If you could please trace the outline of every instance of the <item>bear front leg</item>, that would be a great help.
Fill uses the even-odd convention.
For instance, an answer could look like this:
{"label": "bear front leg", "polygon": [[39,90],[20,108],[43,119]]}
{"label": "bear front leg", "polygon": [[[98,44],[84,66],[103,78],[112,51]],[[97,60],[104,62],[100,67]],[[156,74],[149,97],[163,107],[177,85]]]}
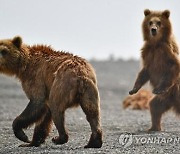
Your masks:
{"label": "bear front leg", "polygon": [[163,73],[161,80],[158,82],[160,82],[157,87],[154,88],[153,93],[156,94],[162,94],[168,91],[179,79],[179,73],[180,67],[179,63],[175,57],[170,57],[173,58],[168,60],[167,65],[164,71],[164,75]]}
{"label": "bear front leg", "polygon": [[164,74],[166,75],[163,75],[162,79],[160,81],[159,85],[153,89],[153,93],[156,94],[162,94],[167,92],[175,83],[173,83],[172,79],[171,74],[167,75],[169,74]]}
{"label": "bear front leg", "polygon": [[161,83],[160,81],[160,84],[158,86],[154,88],[152,92],[155,94],[162,94],[167,92],[171,87],[172,86],[174,86],[170,84],[170,86],[163,78]]}
{"label": "bear front leg", "polygon": [[46,106],[47,111],[45,113],[42,119],[36,123],[36,125],[34,131],[33,138],[30,144],[23,144],[19,146],[22,147],[30,147],[34,146],[37,147],[41,145],[41,144],[45,142],[46,137],[48,136],[51,129],[52,119],[50,109],[49,110],[48,106]]}
{"label": "bear front leg", "polygon": [[15,136],[20,140],[24,142],[30,143],[30,141],[26,135],[23,130],[24,129],[36,122],[40,119],[45,112],[46,108],[45,110],[44,103],[37,101],[33,101],[31,100],[23,112],[14,120],[12,125]]}
{"label": "bear front leg", "polygon": [[130,91],[129,92],[130,95],[132,95],[138,92],[139,89],[149,80],[149,76],[148,72],[144,67],[139,73],[134,86],[132,90]]}
{"label": "bear front leg", "polygon": [[31,145],[36,146],[38,146],[45,142],[46,137],[48,136],[51,129],[52,119],[51,113],[49,108],[47,106],[47,110],[44,116],[40,122],[37,122],[36,126],[35,126],[33,138],[31,144]]}

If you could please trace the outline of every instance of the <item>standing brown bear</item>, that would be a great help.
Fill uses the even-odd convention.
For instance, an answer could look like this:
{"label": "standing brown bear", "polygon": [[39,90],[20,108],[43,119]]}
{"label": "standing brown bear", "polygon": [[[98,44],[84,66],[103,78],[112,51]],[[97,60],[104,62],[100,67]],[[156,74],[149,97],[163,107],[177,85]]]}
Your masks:
{"label": "standing brown bear", "polygon": [[151,100],[150,105],[151,118],[152,122],[152,126],[148,131],[161,131],[161,118],[163,113],[172,108],[178,113],[180,113],[180,80],[179,76],[180,66],[178,58],[178,47],[173,37],[171,23],[169,19],[170,11],[166,10],[162,12],[151,11],[147,9],[144,12],[145,18],[142,25],[144,40],[144,45],[142,49],[142,53],[143,67],[139,74],[137,78],[133,89],[128,93],[132,95],[135,93],[149,80],[153,88],[153,93],[157,95]]}
{"label": "standing brown bear", "polygon": [[[0,40],[0,72],[9,75],[13,75],[20,79],[23,88],[29,100],[29,103],[25,109],[13,122],[13,130],[16,137],[20,140],[29,143],[20,146],[38,146],[44,142],[50,131],[52,119],[58,131],[59,135],[51,140],[56,144],[63,144],[68,142],[68,134],[64,124],[64,118],[65,110],[68,108],[80,105],[86,115],[87,119],[90,124],[92,132],[89,142],[84,148],[100,148],[102,145],[102,133],[100,123],[100,102],[95,73],[91,65],[86,60],[68,53],[55,51],[51,48],[43,45],[29,46],[22,43],[21,37],[15,37],[12,39]],[[35,123],[34,134],[31,143],[23,130],[34,123]]]}

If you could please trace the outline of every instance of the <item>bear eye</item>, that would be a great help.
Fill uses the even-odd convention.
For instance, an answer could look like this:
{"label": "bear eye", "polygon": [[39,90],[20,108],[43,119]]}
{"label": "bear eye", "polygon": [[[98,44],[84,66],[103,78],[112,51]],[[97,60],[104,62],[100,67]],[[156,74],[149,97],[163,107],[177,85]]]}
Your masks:
{"label": "bear eye", "polygon": [[159,21],[158,20],[157,25],[160,27],[161,26],[161,22]]}
{"label": "bear eye", "polygon": [[153,23],[151,20],[149,23],[150,27]]}
{"label": "bear eye", "polygon": [[3,49],[3,51],[2,49],[0,53],[3,55],[1,56],[5,56],[6,55],[8,51],[6,49]]}

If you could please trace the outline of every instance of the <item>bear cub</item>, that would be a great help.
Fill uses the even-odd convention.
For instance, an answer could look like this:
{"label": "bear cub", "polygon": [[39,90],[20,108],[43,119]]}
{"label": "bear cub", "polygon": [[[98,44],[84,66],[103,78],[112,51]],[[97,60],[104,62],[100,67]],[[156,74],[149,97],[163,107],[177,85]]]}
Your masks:
{"label": "bear cub", "polygon": [[144,12],[145,17],[142,26],[143,36],[144,40],[144,44],[141,55],[142,56],[143,68],[139,73],[133,88],[129,93],[130,95],[134,94],[149,80],[153,88],[153,92],[156,96],[151,100],[150,104],[150,111],[151,115],[152,125],[149,131],[161,131],[161,120],[162,114],[172,108],[178,113],[180,113],[180,80],[179,76],[180,66],[179,60],[178,58],[179,50],[172,33],[172,28],[170,20],[169,21],[170,12],[169,10],[159,11],[152,11],[147,8]]}

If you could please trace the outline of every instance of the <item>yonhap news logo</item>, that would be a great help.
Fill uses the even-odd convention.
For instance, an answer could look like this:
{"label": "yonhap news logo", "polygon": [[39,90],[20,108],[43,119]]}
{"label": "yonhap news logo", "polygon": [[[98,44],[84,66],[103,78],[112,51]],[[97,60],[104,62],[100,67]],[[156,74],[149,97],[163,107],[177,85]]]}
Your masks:
{"label": "yonhap news logo", "polygon": [[121,144],[124,148],[128,147],[132,144],[133,140],[133,135],[129,133],[124,133],[120,135],[119,140],[120,146]]}
{"label": "yonhap news logo", "polygon": [[154,144],[180,144],[180,137],[174,135],[166,134],[150,134],[138,135],[134,135],[130,133],[126,133],[128,132],[121,134],[119,137],[119,144],[124,148],[130,147],[133,143],[133,145],[137,145]]}

